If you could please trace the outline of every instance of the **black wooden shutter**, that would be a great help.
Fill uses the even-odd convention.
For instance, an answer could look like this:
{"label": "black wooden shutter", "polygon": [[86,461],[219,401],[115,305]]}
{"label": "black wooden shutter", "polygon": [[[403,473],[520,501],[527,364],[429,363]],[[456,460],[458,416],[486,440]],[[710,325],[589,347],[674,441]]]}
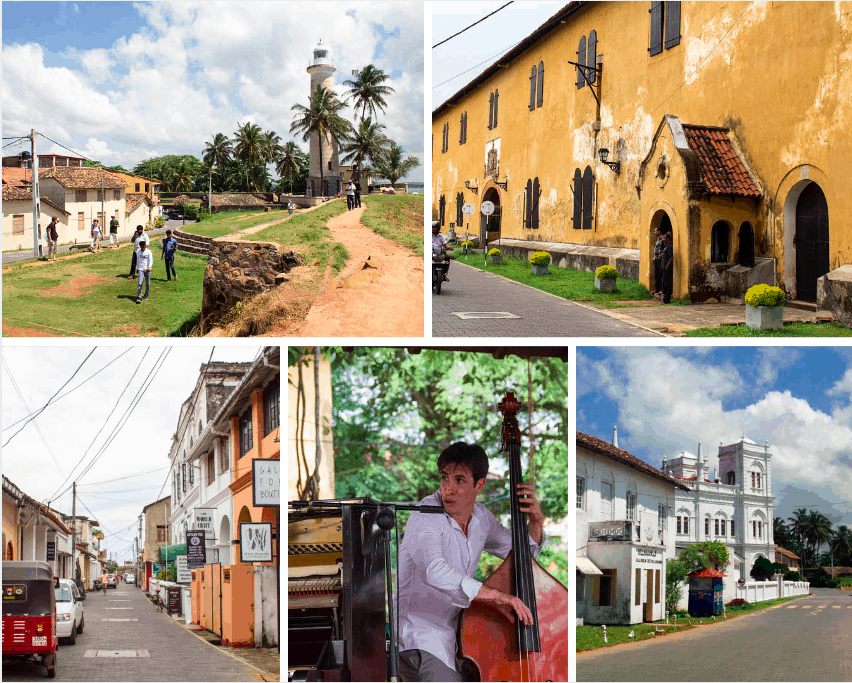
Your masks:
{"label": "black wooden shutter", "polygon": [[468,115],[466,111],[464,114],[464,121],[463,125],[464,127],[464,131],[463,135],[464,141],[466,144],[467,136],[467,123]]}
{"label": "black wooden shutter", "polygon": [[463,225],[463,221],[464,215],[462,209],[464,202],[464,197],[462,192],[458,192],[456,199],[457,211],[457,216],[456,225],[460,227]]}
{"label": "black wooden shutter", "polygon": [[531,223],[531,227],[534,229],[538,229],[539,225],[539,202],[540,190],[539,179],[535,178],[532,188],[532,200]]}
{"label": "black wooden shutter", "polygon": [[528,179],[526,186],[525,199],[525,210],[524,227],[528,228],[532,227],[532,181]]}
{"label": "black wooden shutter", "polygon": [[[585,65],[586,61],[586,38],[584,35],[580,40],[577,55],[577,63],[580,65]],[[583,74],[583,69],[577,66],[577,76],[576,85],[577,89],[583,88],[585,84],[585,80]]]}
{"label": "black wooden shutter", "polygon": [[493,126],[497,128],[498,122],[498,108],[499,94],[499,90],[494,90],[494,101],[493,122]]}
{"label": "black wooden shutter", "polygon": [[670,48],[680,44],[680,20],[681,2],[665,2],[665,48]]}
{"label": "black wooden shutter", "polygon": [[[587,46],[587,52],[586,65],[591,67],[596,68],[596,31],[593,29],[589,35]],[[587,73],[589,80],[593,85],[596,81],[596,71],[587,71]]]}
{"label": "black wooden shutter", "polygon": [[592,228],[593,189],[594,183],[594,178],[590,166],[587,166],[584,172],[582,182],[582,229],[587,230]]}
{"label": "black wooden shutter", "polygon": [[459,145],[463,144],[464,140],[464,114],[461,114],[460,119]]}
{"label": "black wooden shutter", "polygon": [[494,102],[495,98],[493,90],[490,95],[489,102],[489,111],[488,128],[490,131],[493,127],[494,109]]}
{"label": "black wooden shutter", "polygon": [[439,202],[439,222],[442,227],[444,224],[444,220],[446,200],[444,195],[441,195]]}
{"label": "black wooden shutter", "polygon": [[663,48],[662,43],[663,17],[663,1],[656,1],[651,2],[650,16],[650,43],[649,52],[651,56],[661,53]]}
{"label": "black wooden shutter", "polygon": [[536,66],[533,66],[531,71],[530,80],[530,95],[529,110],[531,111],[535,109],[536,81],[537,70]]}
{"label": "black wooden shutter", "polygon": [[575,171],[573,181],[573,229],[581,229],[582,203],[582,177],[581,172],[578,167]]}
{"label": "black wooden shutter", "polygon": [[541,61],[538,68],[537,100],[537,106],[540,107],[543,105],[543,88],[544,70],[543,61]]}

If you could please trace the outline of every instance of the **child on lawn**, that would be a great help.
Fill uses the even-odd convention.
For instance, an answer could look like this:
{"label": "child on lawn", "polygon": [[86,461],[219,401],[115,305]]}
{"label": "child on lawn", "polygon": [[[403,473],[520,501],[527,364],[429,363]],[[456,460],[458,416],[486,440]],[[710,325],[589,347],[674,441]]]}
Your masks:
{"label": "child on lawn", "polygon": [[153,253],[148,247],[147,235],[139,238],[138,243],[136,266],[138,275],[138,282],[136,303],[139,304],[143,301],[142,292],[143,282],[145,286],[144,300],[147,300],[149,295],[151,268],[153,264]]}

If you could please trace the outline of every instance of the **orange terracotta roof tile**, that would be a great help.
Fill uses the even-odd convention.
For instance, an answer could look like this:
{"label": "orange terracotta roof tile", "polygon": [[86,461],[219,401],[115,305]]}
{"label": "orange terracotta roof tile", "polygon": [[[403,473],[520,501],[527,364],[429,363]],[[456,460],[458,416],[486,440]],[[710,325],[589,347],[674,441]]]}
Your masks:
{"label": "orange terracotta roof tile", "polygon": [[736,152],[731,141],[729,129],[724,128],[683,124],[683,129],[690,147],[696,154],[698,158],[707,192],[711,195],[753,197],[760,197],[761,193],[751,178],[744,161]]}
{"label": "orange terracotta roof tile", "polygon": [[[32,192],[29,185],[25,186],[7,185],[2,185],[2,197],[3,201],[23,201],[32,202]],[[42,194],[40,198],[42,203],[49,205],[55,209],[67,215],[71,214],[54,203]]]}
{"label": "orange terracotta roof tile", "polygon": [[2,167],[2,180],[4,185],[29,186],[31,183],[31,170],[22,168],[12,167]]}
{"label": "orange terracotta roof tile", "polygon": [[126,213],[129,214],[133,212],[143,201],[147,201],[150,205],[150,200],[148,200],[147,195],[143,193],[130,193],[126,195]]}
{"label": "orange terracotta roof tile", "polygon": [[120,189],[126,186],[122,178],[101,168],[95,167],[58,167],[48,169],[38,174],[40,179],[54,178],[65,187],[71,189],[101,189],[102,185],[105,189]]}
{"label": "orange terracotta roof tile", "polygon": [[705,568],[701,570],[690,574],[689,573],[689,577],[694,578],[721,578],[727,576],[724,574],[714,569],[710,568]]}

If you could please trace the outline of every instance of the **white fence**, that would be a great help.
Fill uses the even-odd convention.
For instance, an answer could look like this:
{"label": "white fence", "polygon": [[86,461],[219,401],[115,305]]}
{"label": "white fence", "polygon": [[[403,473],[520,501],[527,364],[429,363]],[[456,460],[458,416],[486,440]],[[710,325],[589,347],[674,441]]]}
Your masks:
{"label": "white fence", "polygon": [[776,581],[754,581],[745,583],[745,585],[736,587],[736,597],[743,599],[750,603],[766,601],[784,597],[793,597],[809,594],[809,582],[803,582],[785,581],[780,578]]}

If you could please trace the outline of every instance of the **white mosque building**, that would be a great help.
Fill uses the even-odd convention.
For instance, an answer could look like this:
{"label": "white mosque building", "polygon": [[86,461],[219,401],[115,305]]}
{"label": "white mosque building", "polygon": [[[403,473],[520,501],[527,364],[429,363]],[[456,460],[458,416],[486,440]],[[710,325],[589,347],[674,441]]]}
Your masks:
{"label": "white mosque building", "polygon": [[736,580],[752,581],[749,572],[758,558],[763,557],[774,563],[775,549],[772,529],[774,505],[771,483],[771,452],[767,443],[761,445],[743,435],[739,442],[726,446],[720,445],[718,453],[718,475],[715,467],[711,473],[699,441],[697,455],[684,451],[669,459],[663,459],[661,471],[687,486],[687,490],[676,489],[673,516],[676,555],[692,544],[704,541],[721,541],[728,547],[731,557],[729,566],[724,570],[729,579],[725,581],[725,601],[730,591],[732,598]]}

